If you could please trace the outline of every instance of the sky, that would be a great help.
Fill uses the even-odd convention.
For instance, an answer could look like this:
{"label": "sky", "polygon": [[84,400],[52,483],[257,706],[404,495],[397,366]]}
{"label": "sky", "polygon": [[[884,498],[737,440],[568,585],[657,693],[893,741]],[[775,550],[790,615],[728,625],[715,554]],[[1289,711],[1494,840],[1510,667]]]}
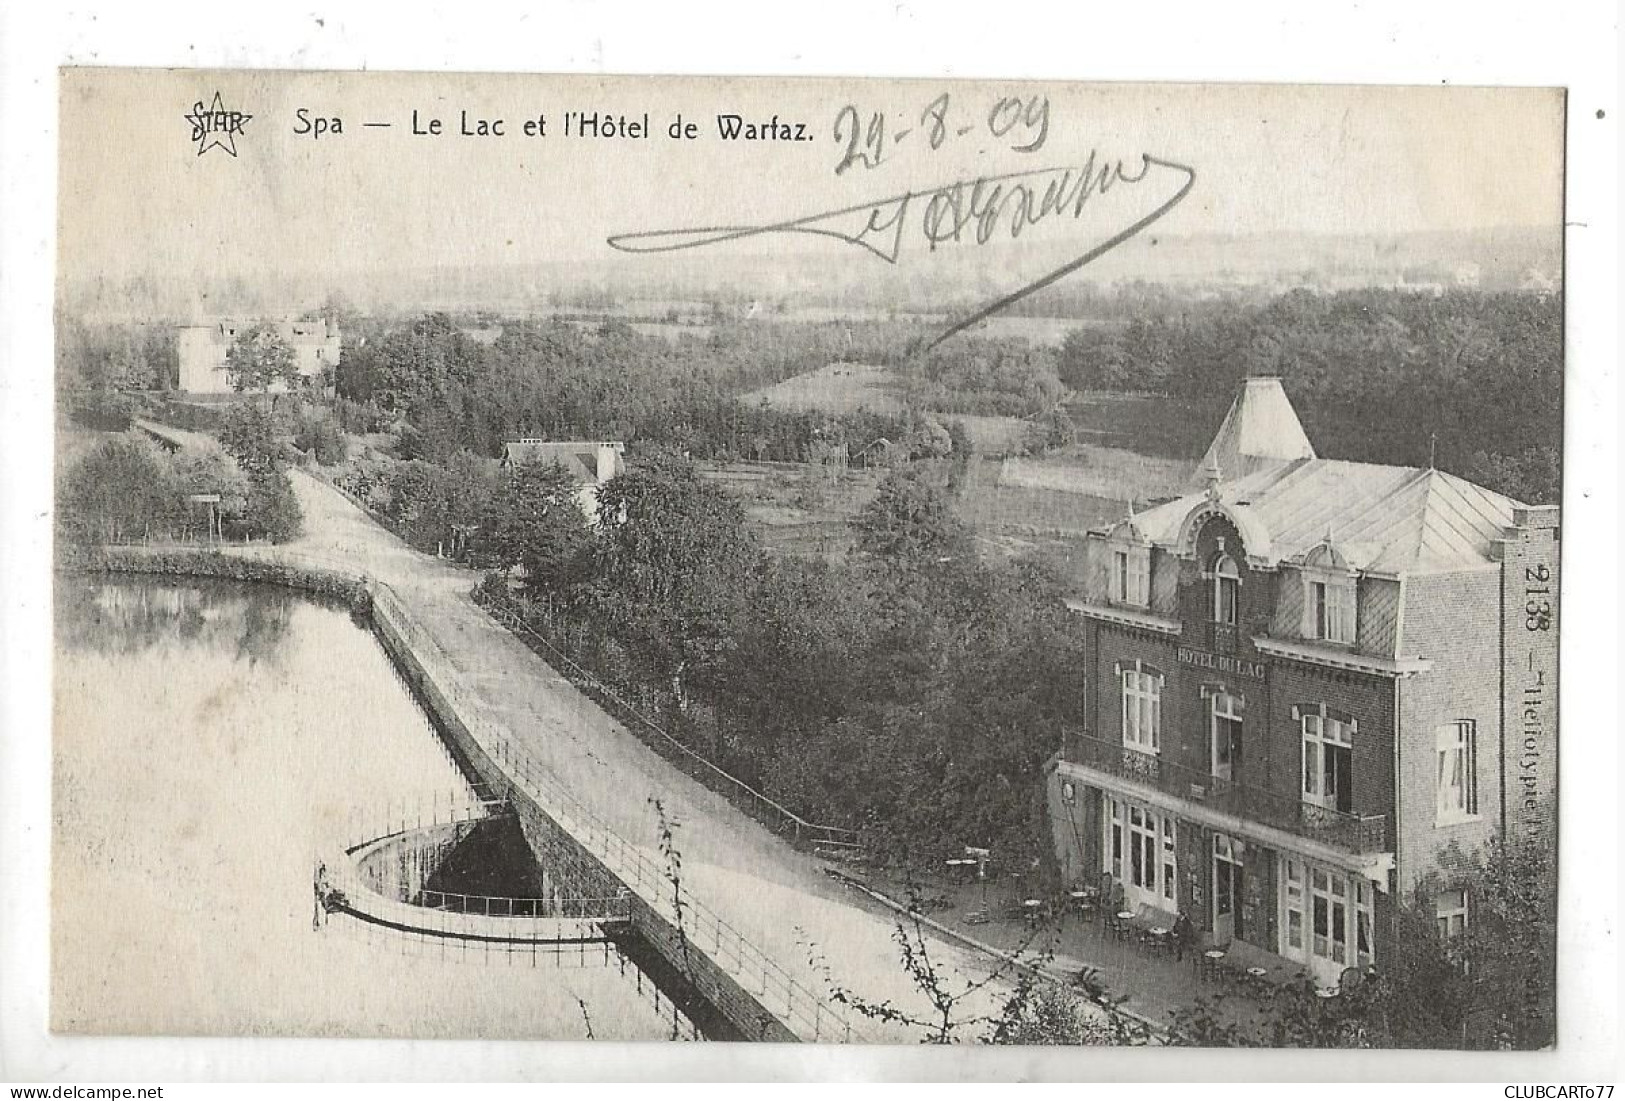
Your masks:
{"label": "sky", "polygon": [[[1092,197],[1085,215],[1029,227],[1026,240],[1084,251],[1156,211],[1193,175],[1188,193],[1153,224],[1164,236],[1292,232],[1379,234],[1561,225],[1563,100],[1560,90],[1262,85],[1108,85],[921,81],[641,78],[248,71],[65,69],[60,76],[59,275],[67,282],[144,276],[163,283],[221,276],[518,264],[611,262],[631,271],[656,260],[611,249],[611,235],[700,226],[773,223],[981,177],[1095,164],[1137,172],[1145,154],[1179,165]],[[690,263],[725,264],[730,257],[804,251],[854,264],[885,263],[845,240],[780,233],[682,253]],[[927,199],[912,200],[896,267],[975,266],[992,253],[964,243],[933,248],[921,229]],[[643,140],[567,137],[559,133],[566,110],[649,117],[651,136]],[[251,115],[226,148],[199,148],[186,115],[219,92],[223,107]],[[716,115],[806,123],[806,141],[721,141]],[[506,137],[461,137],[463,111],[471,120],[504,118]],[[884,150],[877,165],[858,160],[837,171],[853,133],[860,151]],[[343,133],[297,133],[306,118],[339,119]],[[699,126],[696,138],[673,140],[665,132],[678,115]],[[931,105],[946,93],[941,140],[933,149]],[[547,137],[525,137],[522,123],[547,116]],[[439,117],[440,136],[413,134],[414,110],[420,130]],[[1057,177],[1033,176],[1039,190]]]}

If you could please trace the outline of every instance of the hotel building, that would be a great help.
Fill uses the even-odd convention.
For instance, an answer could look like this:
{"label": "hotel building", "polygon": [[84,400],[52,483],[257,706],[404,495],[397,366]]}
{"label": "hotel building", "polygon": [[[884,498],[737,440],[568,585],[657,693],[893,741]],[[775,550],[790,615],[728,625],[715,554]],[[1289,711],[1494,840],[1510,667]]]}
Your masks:
{"label": "hotel building", "polygon": [[1421,900],[1448,934],[1471,922],[1474,902],[1468,862],[1500,836],[1537,836],[1555,845],[1558,508],[1523,505],[1442,471],[1318,458],[1278,379],[1247,378],[1202,463],[1194,491],[1089,533],[1081,545],[1070,604],[1084,638],[1080,724],[1069,730],[1046,781],[1047,810],[1063,875],[1091,882],[1104,870],[1124,885],[1126,905],[1182,913],[1218,943],[1242,940],[1333,982],[1346,967],[1381,965],[1396,899]]}

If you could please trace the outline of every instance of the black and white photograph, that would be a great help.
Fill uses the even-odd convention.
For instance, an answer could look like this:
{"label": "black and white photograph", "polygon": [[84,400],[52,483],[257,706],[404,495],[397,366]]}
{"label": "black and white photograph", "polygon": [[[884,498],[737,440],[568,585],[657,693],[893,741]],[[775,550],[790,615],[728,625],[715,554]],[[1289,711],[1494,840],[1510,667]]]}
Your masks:
{"label": "black and white photograph", "polygon": [[[60,217],[52,1025],[66,1031],[640,1039],[1538,1048],[1554,1041],[1557,636],[1560,624],[1562,94],[1555,91],[532,79],[79,70],[64,72]],[[150,140],[97,144],[112,115]],[[1523,173],[1492,173],[1511,141]],[[1319,144],[1301,171],[1282,152]]]}
{"label": "black and white photograph", "polygon": [[1573,1034],[1571,878],[1591,876],[1558,775],[1603,730],[1559,704],[1578,596],[1565,583],[1565,511],[1576,486],[1567,318],[1567,128],[1578,105],[1561,85],[653,75],[104,65],[86,59],[57,70],[51,311],[49,466],[48,743],[40,1026],[57,1038],[559,1042],[591,1045],[780,1045],[1309,1052],[1556,1053]]}

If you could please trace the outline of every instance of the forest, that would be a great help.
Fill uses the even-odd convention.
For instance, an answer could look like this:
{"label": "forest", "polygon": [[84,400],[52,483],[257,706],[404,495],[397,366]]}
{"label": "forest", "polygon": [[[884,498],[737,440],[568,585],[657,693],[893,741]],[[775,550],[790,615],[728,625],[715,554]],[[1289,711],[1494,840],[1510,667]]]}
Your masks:
{"label": "forest", "polygon": [[[503,440],[524,435],[645,441],[708,458],[739,456],[803,462],[819,432],[849,435],[857,445],[906,428],[876,412],[868,424],[832,424],[813,414],[775,412],[739,399],[747,392],[838,361],[887,364],[899,379],[902,422],[959,414],[1021,417],[1044,426],[1035,443],[1064,438],[1069,395],[1108,392],[1165,395],[1172,421],[1217,424],[1243,376],[1280,375],[1321,455],[1360,461],[1439,467],[1528,503],[1555,503],[1560,495],[1563,357],[1561,297],[1522,292],[1421,294],[1369,289],[1326,295],[1296,290],[1259,303],[1170,300],[1124,324],[1079,326],[1057,347],[1015,338],[965,337],[920,356],[913,351],[925,331],[917,322],[729,322],[675,341],[641,334],[615,320],[591,328],[555,321],[505,324],[493,344],[478,344],[445,315],[429,315],[350,344],[338,371],[338,394],[384,421],[401,416],[422,436],[422,453],[441,459],[460,449],[495,456]],[[1133,445],[1146,453],[1194,460],[1190,433],[1150,428]]]}

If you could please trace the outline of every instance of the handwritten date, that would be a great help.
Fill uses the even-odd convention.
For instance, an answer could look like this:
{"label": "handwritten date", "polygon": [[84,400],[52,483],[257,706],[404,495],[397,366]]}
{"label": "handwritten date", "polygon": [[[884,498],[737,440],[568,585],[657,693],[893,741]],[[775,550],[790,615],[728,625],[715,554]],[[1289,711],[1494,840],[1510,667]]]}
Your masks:
{"label": "handwritten date", "polygon": [[893,120],[884,110],[862,112],[854,104],[841,107],[834,122],[834,138],[843,149],[834,174],[841,175],[855,166],[872,170],[886,161],[893,148],[916,134],[934,151],[953,139],[984,133],[999,141],[1008,141],[1011,152],[1032,153],[1042,148],[1048,136],[1050,124],[1050,103],[1046,95],[1000,97],[977,122],[964,121],[973,117],[956,108],[949,92],[934,98],[914,119]]}

